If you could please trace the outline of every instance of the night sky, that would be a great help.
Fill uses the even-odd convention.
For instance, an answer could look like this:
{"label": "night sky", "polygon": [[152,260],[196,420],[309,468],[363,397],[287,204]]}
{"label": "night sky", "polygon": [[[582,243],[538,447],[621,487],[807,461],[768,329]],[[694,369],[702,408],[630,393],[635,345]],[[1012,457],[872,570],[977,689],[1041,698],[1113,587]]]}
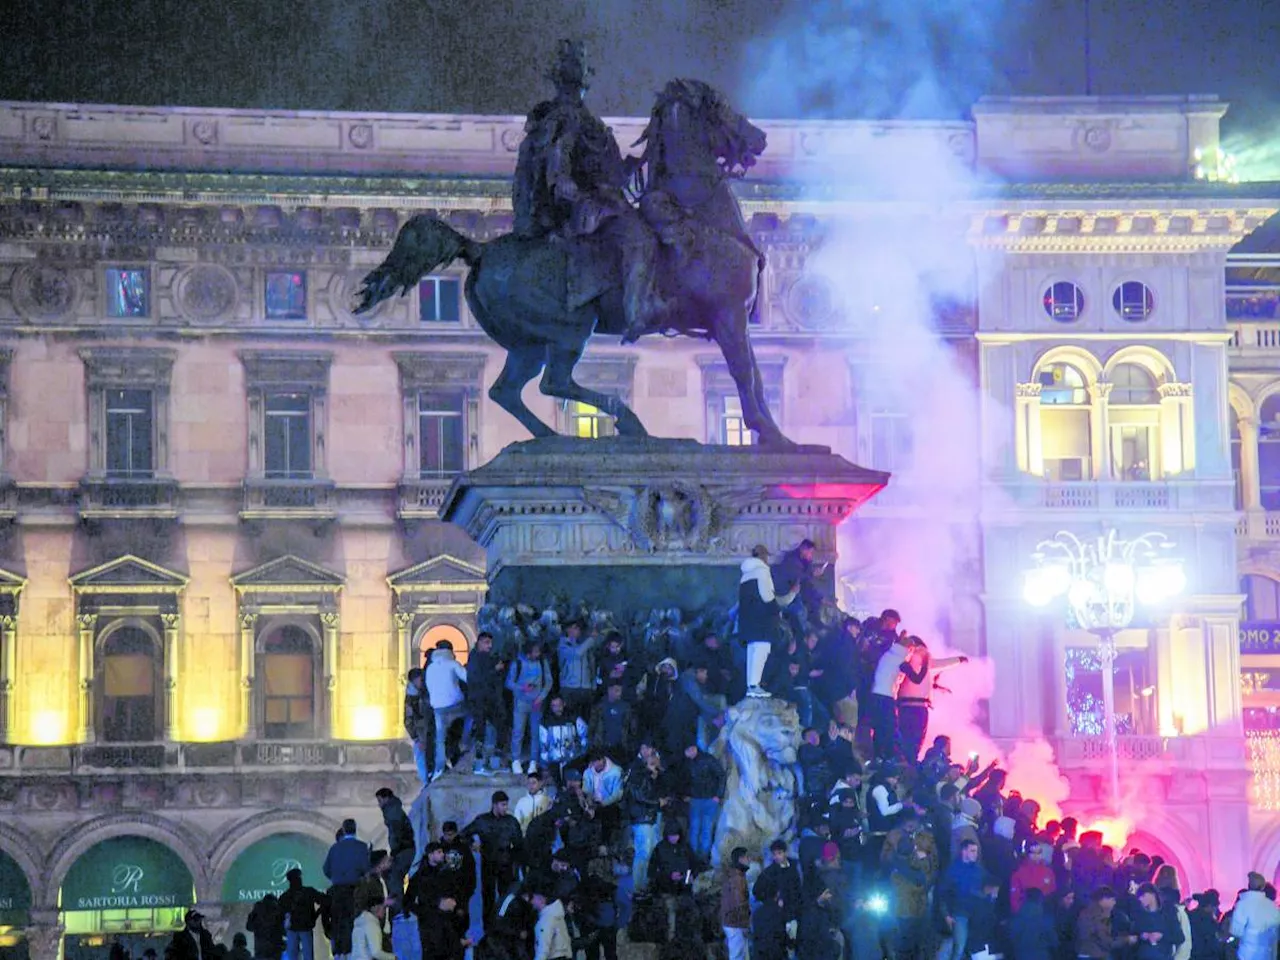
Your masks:
{"label": "night sky", "polygon": [[[558,36],[585,37],[597,68],[591,104],[605,115],[647,113],[654,89],[671,75],[695,75],[725,89],[755,116],[958,117],[980,93],[1073,94],[1084,93],[1084,0],[531,0],[364,0],[32,0],[4,5],[0,94],[3,99],[174,105],[522,114],[546,88],[540,74]],[[1094,91],[1102,94],[1215,93],[1234,103],[1228,129],[1262,139],[1280,122],[1280,3],[1263,0],[1092,0]]]}

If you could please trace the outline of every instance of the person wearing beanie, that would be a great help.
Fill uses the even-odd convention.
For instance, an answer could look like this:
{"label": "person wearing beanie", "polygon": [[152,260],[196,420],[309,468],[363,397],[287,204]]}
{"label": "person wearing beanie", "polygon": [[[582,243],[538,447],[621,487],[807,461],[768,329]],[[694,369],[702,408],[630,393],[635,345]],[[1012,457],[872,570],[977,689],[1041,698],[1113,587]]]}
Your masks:
{"label": "person wearing beanie", "polygon": [[751,912],[746,876],[749,865],[747,848],[739,846],[734,848],[725,867],[721,893],[720,918],[726,941],[728,960],[747,960]]}
{"label": "person wearing beanie", "polygon": [[1232,913],[1230,935],[1238,939],[1237,952],[1238,960],[1275,960],[1277,944],[1277,933],[1280,928],[1280,909],[1266,894],[1267,880],[1261,875],[1252,871],[1247,877],[1248,889],[1239,896]]}
{"label": "person wearing beanie", "polygon": [[981,848],[977,827],[982,814],[982,807],[979,801],[971,797],[963,797],[959,803],[959,810],[952,822],[951,857],[953,861],[958,859],[960,847],[966,842],[972,841],[979,848],[979,859],[981,859]]}
{"label": "person wearing beanie", "polygon": [[470,841],[479,847],[481,862],[480,878],[484,920],[487,924],[491,918],[498,896],[514,882],[516,866],[523,858],[523,834],[518,820],[508,812],[509,798],[505,791],[497,790],[492,794],[490,811],[479,815],[462,831],[461,838]]}

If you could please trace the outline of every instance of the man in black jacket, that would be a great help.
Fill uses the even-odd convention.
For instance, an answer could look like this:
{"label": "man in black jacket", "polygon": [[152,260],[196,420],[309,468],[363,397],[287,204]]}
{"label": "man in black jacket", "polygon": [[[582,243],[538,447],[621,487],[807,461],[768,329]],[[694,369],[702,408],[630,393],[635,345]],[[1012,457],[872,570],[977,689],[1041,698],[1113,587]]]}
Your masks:
{"label": "man in black jacket", "polygon": [[784,923],[789,924],[798,921],[803,893],[803,885],[798,866],[789,860],[787,844],[779,839],[770,844],[771,863],[762,870],[753,888],[753,897],[759,902],[781,902]]}
{"label": "man in black jacket", "polygon": [[174,934],[165,952],[165,956],[171,960],[212,960],[217,950],[211,935],[203,925],[204,915],[193,909],[186,912],[183,929]]}
{"label": "man in black jacket", "polygon": [[405,879],[414,861],[416,850],[414,831],[400,799],[388,787],[377,790],[375,796],[388,832],[388,843],[392,862],[386,876],[390,904],[389,916],[400,912],[404,891]]}
{"label": "man in black jacket", "polygon": [[500,789],[492,794],[490,812],[478,815],[461,833],[463,839],[473,839],[480,846],[481,866],[480,878],[484,918],[486,922],[490,919],[498,896],[514,882],[516,867],[522,858],[523,837],[519,822],[508,812],[509,796]]}
{"label": "man in black jacket", "polygon": [[767,662],[773,648],[780,644],[782,637],[781,612],[794,600],[798,590],[780,596],[776,594],[768,562],[769,552],[763,545],[754,548],[750,557],[742,563],[738,599],[738,636],[747,646],[748,658],[747,695],[751,697],[769,697],[762,684]]}
{"label": "man in black jacket", "polygon": [[302,885],[302,869],[294,868],[285,873],[288,887],[280,896],[280,907],[284,917],[286,936],[286,948],[290,960],[311,960],[314,956],[314,930],[316,922],[326,905],[325,897],[312,887]]}
{"label": "man in black jacket", "polygon": [[422,960],[463,960],[466,949],[472,945],[470,940],[463,937],[465,931],[456,912],[457,904],[453,897],[447,893],[439,896],[433,904],[428,904],[419,915],[419,935],[422,946]]}
{"label": "man in black jacket", "polygon": [[664,839],[654,850],[649,866],[651,888],[656,895],[661,897],[666,907],[668,923],[668,943],[675,942],[677,913],[683,902],[691,896],[693,875],[696,867],[694,852],[682,840],[682,832],[678,823],[673,820],[664,827]]}
{"label": "man in black jacket", "polygon": [[255,903],[246,921],[246,929],[254,935],[254,957],[258,960],[279,960],[285,949],[285,937],[284,916],[278,899],[275,894],[266,894],[263,898]]}
{"label": "man in black jacket", "polygon": [[676,792],[689,804],[690,818],[690,846],[703,863],[709,862],[713,843],[715,828],[726,780],[725,769],[715,757],[700,750],[696,744],[690,744],[685,748],[682,759],[674,766],[673,775]]}
{"label": "man in black jacket", "polygon": [[492,650],[493,638],[488,632],[482,632],[477,637],[476,643],[469,655],[466,668],[467,678],[466,703],[471,716],[474,747],[473,773],[485,773],[485,756],[487,751],[490,769],[496,770],[502,767],[500,745],[507,741],[507,719],[504,698],[504,684],[506,664],[498,659]]}

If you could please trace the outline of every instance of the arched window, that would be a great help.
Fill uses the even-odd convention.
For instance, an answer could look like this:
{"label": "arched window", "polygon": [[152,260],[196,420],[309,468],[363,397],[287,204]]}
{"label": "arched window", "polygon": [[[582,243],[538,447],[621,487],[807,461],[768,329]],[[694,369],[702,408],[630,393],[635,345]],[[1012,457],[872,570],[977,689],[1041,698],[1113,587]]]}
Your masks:
{"label": "arched window", "polygon": [[282,625],[273,629],[263,641],[261,669],[263,722],[261,728],[264,738],[284,740],[312,739],[316,737],[316,681],[315,644],[307,631],[295,625]]}
{"label": "arched window", "polygon": [[103,742],[149,742],[157,739],[160,731],[160,706],[158,694],[161,687],[159,653],[155,639],[139,627],[124,626],[111,632],[101,643],[101,693],[98,736]]}
{"label": "arched window", "polygon": [[1264,576],[1253,574],[1246,574],[1240,578],[1240,591],[1245,596],[1244,613],[1243,619],[1247,622],[1273,622],[1280,621],[1280,582]]}
{"label": "arched window", "polygon": [[1273,394],[1263,402],[1259,416],[1258,441],[1259,478],[1262,507],[1268,511],[1280,510],[1280,394]]}
{"label": "arched window", "polygon": [[1229,405],[1230,435],[1230,451],[1232,471],[1234,486],[1235,509],[1243,509],[1244,501],[1242,481],[1242,439],[1238,414],[1234,407]]}
{"label": "arched window", "polygon": [[1112,370],[1109,378],[1112,386],[1109,396],[1109,426],[1113,479],[1129,481],[1148,481],[1154,478],[1157,459],[1160,426],[1159,393],[1155,377],[1143,366],[1132,363],[1120,363]]}
{"label": "arched window", "polygon": [[421,663],[425,667],[429,661],[430,655],[439,641],[446,640],[451,644],[455,657],[461,665],[465,666],[469,653],[469,645],[466,635],[458,627],[451,624],[441,623],[432,626],[421,634],[419,648],[421,655]]}
{"label": "arched window", "polygon": [[1041,435],[1045,478],[1056,481],[1084,481],[1092,478],[1092,446],[1090,400],[1085,378],[1075,366],[1065,363],[1054,363],[1040,370],[1037,376],[1041,387],[1040,397]]}

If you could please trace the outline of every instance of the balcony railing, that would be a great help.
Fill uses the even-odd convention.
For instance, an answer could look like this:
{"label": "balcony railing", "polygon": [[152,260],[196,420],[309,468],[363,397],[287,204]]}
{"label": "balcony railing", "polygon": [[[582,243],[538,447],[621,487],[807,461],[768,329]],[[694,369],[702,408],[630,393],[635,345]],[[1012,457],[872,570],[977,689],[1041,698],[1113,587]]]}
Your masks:
{"label": "balcony railing", "polygon": [[1193,509],[1232,510],[1235,503],[1232,484],[1206,481],[1077,482],[1057,483],[1029,480],[1012,486],[1009,491],[1019,506],[1065,511],[1173,511]]}
{"label": "balcony railing", "polygon": [[282,519],[334,519],[337,515],[337,499],[335,485],[332,480],[255,478],[244,482],[244,498],[240,516],[245,520]]}
{"label": "balcony railing", "polygon": [[178,514],[178,483],[171,478],[113,477],[82,479],[81,486],[79,515],[85,520],[122,519],[175,519]]}
{"label": "balcony railing", "polygon": [[1271,540],[1280,539],[1280,512],[1254,512],[1246,512],[1237,523],[1236,533],[1239,538],[1251,540]]}
{"label": "balcony railing", "polygon": [[0,746],[0,776],[81,775],[164,772],[172,773],[189,772],[207,773],[274,770],[331,769],[383,772],[413,767],[412,747],[405,740],[358,742],[316,741],[269,741],[201,743],[113,743],[54,746]]}
{"label": "balcony railing", "polygon": [[436,519],[443,504],[447,493],[454,481],[453,475],[445,477],[417,479],[403,482],[399,489],[398,517],[405,520]]}

